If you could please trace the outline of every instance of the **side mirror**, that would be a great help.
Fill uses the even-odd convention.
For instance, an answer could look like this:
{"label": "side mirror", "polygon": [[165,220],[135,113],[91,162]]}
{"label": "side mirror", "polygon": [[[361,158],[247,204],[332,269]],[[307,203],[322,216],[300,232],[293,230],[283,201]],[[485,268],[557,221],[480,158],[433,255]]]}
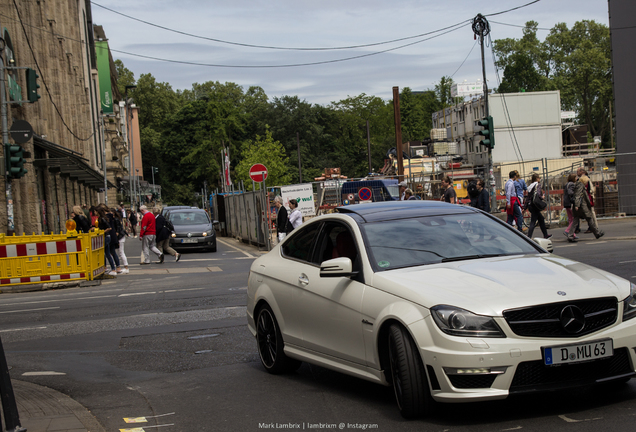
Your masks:
{"label": "side mirror", "polygon": [[350,258],[344,257],[339,257],[341,258],[336,258],[322,262],[320,268],[320,277],[349,277],[357,275],[358,272],[352,272],[352,262]]}
{"label": "side mirror", "polygon": [[536,243],[541,247],[546,250],[550,253],[553,253],[553,245],[551,239],[547,239],[535,237],[533,240]]}
{"label": "side mirror", "polygon": [[218,220],[213,220],[212,224],[213,224],[214,229],[217,230],[219,229],[219,224],[220,224]]}

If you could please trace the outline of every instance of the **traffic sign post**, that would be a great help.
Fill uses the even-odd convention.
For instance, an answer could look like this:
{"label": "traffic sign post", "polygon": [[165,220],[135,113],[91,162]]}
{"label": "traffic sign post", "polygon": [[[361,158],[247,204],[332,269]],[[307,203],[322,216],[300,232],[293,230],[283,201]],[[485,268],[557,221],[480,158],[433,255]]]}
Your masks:
{"label": "traffic sign post", "polygon": [[262,164],[258,163],[251,166],[249,170],[249,175],[251,179],[255,182],[263,182],[267,179],[268,173],[267,168]]}
{"label": "traffic sign post", "polygon": [[[252,181],[255,182],[262,183],[260,192],[264,194],[263,199],[265,214],[265,221],[264,219],[266,230],[265,228],[264,233],[268,233],[266,235],[266,241],[265,241],[268,251],[271,250],[271,245],[270,240],[271,234],[270,234],[269,211],[269,202],[267,190],[265,181],[266,181],[268,175],[268,171],[264,164],[257,163],[251,166],[249,170],[249,175]],[[260,220],[260,215],[257,214],[257,220]]]}

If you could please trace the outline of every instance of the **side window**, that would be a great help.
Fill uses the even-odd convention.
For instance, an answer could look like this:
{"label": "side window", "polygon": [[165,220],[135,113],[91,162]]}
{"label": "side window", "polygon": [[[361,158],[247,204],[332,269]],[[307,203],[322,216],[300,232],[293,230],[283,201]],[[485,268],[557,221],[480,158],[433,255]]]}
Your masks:
{"label": "side window", "polygon": [[317,244],[317,252],[314,259],[315,263],[317,264],[330,259],[342,257],[347,257],[351,259],[355,266],[358,256],[358,252],[354,238],[349,228],[344,224],[337,222],[327,222],[322,232]]}
{"label": "side window", "polygon": [[298,232],[295,232],[292,237],[282,246],[283,255],[287,257],[305,261],[310,261],[316,237],[317,237],[321,224],[316,223],[308,226],[299,228]]}

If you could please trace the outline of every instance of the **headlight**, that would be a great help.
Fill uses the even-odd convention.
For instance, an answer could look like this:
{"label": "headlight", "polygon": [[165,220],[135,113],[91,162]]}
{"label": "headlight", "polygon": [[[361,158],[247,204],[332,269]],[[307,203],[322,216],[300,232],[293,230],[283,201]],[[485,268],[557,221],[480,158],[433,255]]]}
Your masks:
{"label": "headlight", "polygon": [[456,336],[471,337],[497,337],[501,338],[506,337],[503,332],[492,317],[477,315],[469,311],[451,306],[443,305],[439,305],[431,308],[433,319],[440,329],[445,333]]}
{"label": "headlight", "polygon": [[630,288],[630,294],[623,302],[623,321],[626,321],[635,317],[636,317],[636,284],[631,283]]}
{"label": "headlight", "polygon": [[177,237],[176,236],[176,233],[172,233],[171,236],[173,238]]}

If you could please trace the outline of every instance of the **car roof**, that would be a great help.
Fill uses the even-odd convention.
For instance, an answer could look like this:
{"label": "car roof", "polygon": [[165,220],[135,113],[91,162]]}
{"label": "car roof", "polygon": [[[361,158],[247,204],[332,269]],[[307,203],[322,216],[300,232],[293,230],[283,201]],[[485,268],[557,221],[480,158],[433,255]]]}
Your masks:
{"label": "car roof", "polygon": [[348,214],[354,214],[358,216],[365,222],[370,222],[426,216],[457,214],[469,214],[478,212],[474,208],[455,204],[451,204],[443,202],[426,200],[410,200],[406,201],[393,201],[379,202],[364,204],[357,204],[339,207],[336,209],[339,213]]}

